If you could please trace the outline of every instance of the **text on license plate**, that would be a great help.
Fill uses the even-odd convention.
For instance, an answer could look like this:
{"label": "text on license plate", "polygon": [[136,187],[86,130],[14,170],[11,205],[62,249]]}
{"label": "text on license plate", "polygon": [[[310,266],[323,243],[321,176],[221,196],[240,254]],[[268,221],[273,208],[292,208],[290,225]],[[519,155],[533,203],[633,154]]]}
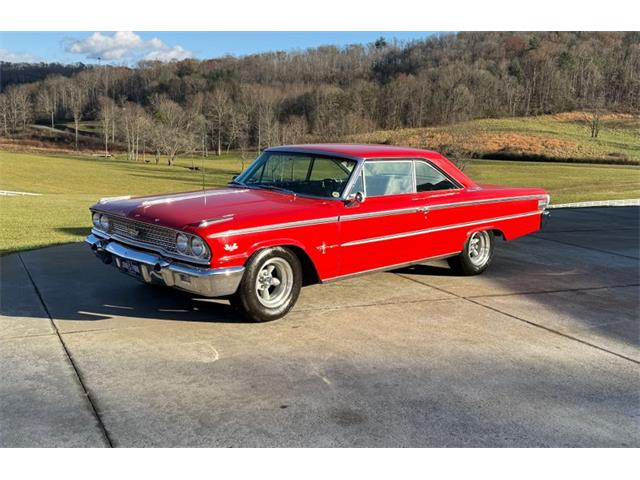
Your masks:
{"label": "text on license plate", "polygon": [[134,262],[129,260],[121,259],[120,262],[120,267],[123,272],[133,276],[140,276],[140,268],[137,262]]}

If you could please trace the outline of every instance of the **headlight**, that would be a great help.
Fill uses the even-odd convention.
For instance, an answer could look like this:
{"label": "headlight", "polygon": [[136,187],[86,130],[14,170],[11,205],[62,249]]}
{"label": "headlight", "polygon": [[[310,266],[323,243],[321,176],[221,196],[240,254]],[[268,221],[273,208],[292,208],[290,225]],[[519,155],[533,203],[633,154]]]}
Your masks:
{"label": "headlight", "polygon": [[204,243],[202,239],[194,236],[191,240],[191,250],[194,255],[201,258],[206,256],[206,248]]}
{"label": "headlight", "polygon": [[179,253],[186,254],[188,249],[189,243],[188,237],[186,235],[182,234],[178,234],[176,240],[176,247]]}
{"label": "headlight", "polygon": [[100,226],[100,227],[103,231],[108,232],[110,225],[109,218],[105,215],[101,215],[99,220]]}
{"label": "headlight", "polygon": [[100,228],[100,214],[98,213],[93,213],[92,216],[92,222],[95,228]]}

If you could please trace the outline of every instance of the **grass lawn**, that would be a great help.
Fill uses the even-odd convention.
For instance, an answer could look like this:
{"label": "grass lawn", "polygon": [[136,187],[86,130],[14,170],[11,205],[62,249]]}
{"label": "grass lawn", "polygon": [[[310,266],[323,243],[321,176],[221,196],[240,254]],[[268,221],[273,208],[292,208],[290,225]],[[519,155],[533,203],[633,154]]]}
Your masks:
{"label": "grass lawn", "polygon": [[[4,253],[81,240],[89,232],[90,221],[88,207],[101,197],[132,194],[149,194],[200,189],[202,185],[202,172],[187,169],[192,163],[192,159],[179,159],[175,166],[135,163],[119,159],[107,159],[84,156],[50,155],[0,151],[0,189],[40,193],[42,196],[24,196],[0,197],[0,253]],[[467,165],[466,172],[477,182],[544,187],[552,194],[552,203],[560,203],[587,200],[631,198],[640,197],[640,169],[636,167],[476,160]],[[242,169],[240,157],[233,155],[205,159],[206,183],[208,187],[223,185]],[[196,158],[195,163],[198,167],[202,161]]]}
{"label": "grass lawn", "polygon": [[518,186],[532,186],[545,188],[551,195],[551,202],[557,204],[584,201],[640,198],[640,167],[630,166],[555,163],[473,160],[465,168],[465,173],[478,183],[491,183]]}
{"label": "grass lawn", "polygon": [[[0,253],[4,253],[81,240],[89,232],[90,220],[88,208],[101,197],[134,194],[149,194],[202,189],[202,173],[185,168],[191,165],[191,159],[178,159],[175,166],[135,163],[124,160],[74,156],[31,154],[0,151],[0,189],[38,193],[42,196],[0,196]],[[207,187],[224,185],[236,174],[241,171],[241,160],[237,155],[210,157],[206,161],[206,183]],[[196,165],[202,164],[198,158]]]}

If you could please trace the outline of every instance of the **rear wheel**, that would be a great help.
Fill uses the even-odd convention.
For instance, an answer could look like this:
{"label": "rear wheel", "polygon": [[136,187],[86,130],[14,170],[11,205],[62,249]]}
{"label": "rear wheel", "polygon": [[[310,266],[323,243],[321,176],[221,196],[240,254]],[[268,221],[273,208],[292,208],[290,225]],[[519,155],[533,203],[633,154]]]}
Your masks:
{"label": "rear wheel", "polygon": [[282,317],[287,314],[294,305],[299,295],[302,283],[302,269],[298,257],[288,249],[279,247],[261,250],[252,256],[247,265],[244,275],[237,292],[230,299],[230,303],[249,319],[258,322],[274,320]]}
{"label": "rear wheel", "polygon": [[457,273],[463,275],[476,275],[481,273],[488,268],[492,260],[493,256],[495,241],[494,235],[492,231],[479,231],[473,233],[468,239],[462,252],[458,255],[448,259],[449,266]]}

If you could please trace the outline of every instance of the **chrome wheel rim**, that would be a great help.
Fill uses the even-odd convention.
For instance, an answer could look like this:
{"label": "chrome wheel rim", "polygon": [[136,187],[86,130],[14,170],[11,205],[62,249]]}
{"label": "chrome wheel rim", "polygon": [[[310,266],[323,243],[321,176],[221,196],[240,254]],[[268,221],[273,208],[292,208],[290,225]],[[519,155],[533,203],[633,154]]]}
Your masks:
{"label": "chrome wheel rim", "polygon": [[489,233],[485,231],[480,232],[476,232],[470,237],[469,242],[468,253],[469,261],[476,267],[483,266],[488,261],[490,253],[490,240]]}
{"label": "chrome wheel rim", "polygon": [[293,286],[293,271],[289,263],[284,258],[276,257],[267,260],[260,268],[256,279],[255,288],[258,301],[264,306],[268,308],[277,308],[285,304],[289,297]]}

